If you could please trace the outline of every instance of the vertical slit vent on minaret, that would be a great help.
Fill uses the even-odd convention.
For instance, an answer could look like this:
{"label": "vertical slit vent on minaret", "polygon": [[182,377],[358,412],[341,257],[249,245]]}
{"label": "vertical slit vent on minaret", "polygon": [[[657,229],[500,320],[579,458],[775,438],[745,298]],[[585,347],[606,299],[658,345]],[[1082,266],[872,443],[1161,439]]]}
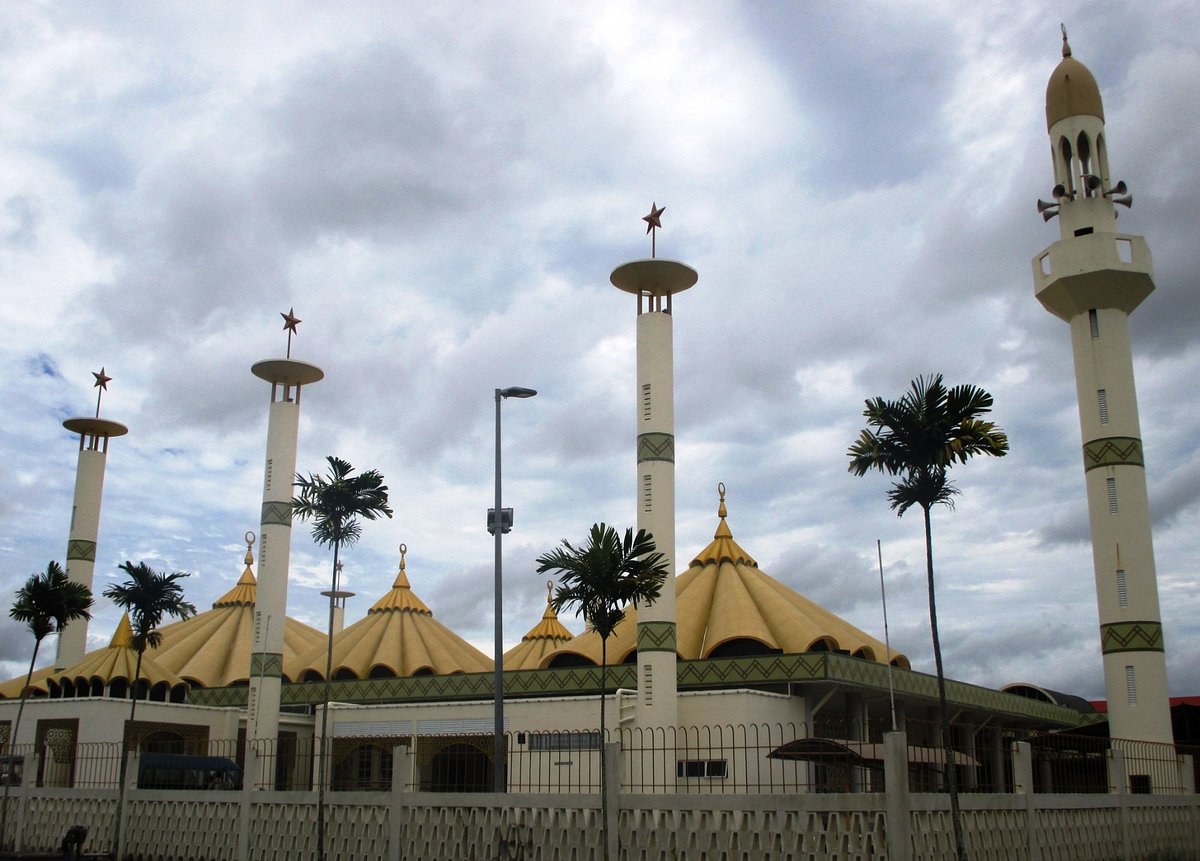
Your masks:
{"label": "vertical slit vent on minaret", "polygon": [[266,462],[265,477],[265,490],[270,490],[272,482],[272,475],[273,459],[269,457]]}
{"label": "vertical slit vent on minaret", "polygon": [[1127,693],[1127,700],[1129,705],[1137,705],[1137,694],[1135,674],[1135,668],[1131,665],[1125,665],[1125,677]]}
{"label": "vertical slit vent on minaret", "polygon": [[1096,309],[1091,309],[1088,311],[1089,317],[1090,335],[1093,340],[1100,338],[1099,328],[1098,313]]}
{"label": "vertical slit vent on minaret", "polygon": [[642,385],[642,419],[645,423],[651,420],[651,386],[648,382]]}
{"label": "vertical slit vent on minaret", "polygon": [[1100,421],[1101,424],[1108,424],[1109,420],[1106,389],[1099,389],[1097,392]]}
{"label": "vertical slit vent on minaret", "polygon": [[1116,574],[1117,592],[1119,607],[1126,608],[1128,604],[1126,573],[1123,569],[1117,569]]}
{"label": "vertical slit vent on minaret", "polygon": [[648,663],[643,665],[643,678],[642,682],[643,702],[645,706],[653,707],[653,673],[652,666]]}
{"label": "vertical slit vent on minaret", "polygon": [[643,512],[648,513],[652,512],[652,482],[651,475],[647,473],[642,475],[642,492]]}
{"label": "vertical slit vent on minaret", "polygon": [[1118,509],[1116,483],[1115,478],[1106,478],[1106,487],[1110,514],[1118,514]]}

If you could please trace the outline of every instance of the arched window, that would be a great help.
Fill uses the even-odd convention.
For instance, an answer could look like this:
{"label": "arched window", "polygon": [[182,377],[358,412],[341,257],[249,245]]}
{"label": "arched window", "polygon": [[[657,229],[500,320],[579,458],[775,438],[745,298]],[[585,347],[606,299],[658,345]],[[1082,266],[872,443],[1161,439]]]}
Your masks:
{"label": "arched window", "polygon": [[1080,177],[1080,186],[1085,196],[1093,196],[1096,190],[1090,188],[1088,182],[1084,177],[1094,174],[1091,149],[1089,138],[1085,132],[1080,132],[1077,139],[1078,170]]}
{"label": "arched window", "polygon": [[1059,146],[1062,172],[1067,197],[1073,198],[1075,193],[1073,161],[1073,154],[1071,145],[1069,140],[1065,136],[1060,139],[1060,145]]}

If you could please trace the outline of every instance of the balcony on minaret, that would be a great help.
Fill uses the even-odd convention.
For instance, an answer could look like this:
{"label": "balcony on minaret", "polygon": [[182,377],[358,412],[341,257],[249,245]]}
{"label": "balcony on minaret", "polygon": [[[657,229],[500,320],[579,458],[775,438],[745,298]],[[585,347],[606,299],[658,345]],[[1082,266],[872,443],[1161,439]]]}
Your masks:
{"label": "balcony on minaret", "polygon": [[1075,236],[1055,242],[1032,261],[1036,297],[1045,308],[1066,322],[1092,308],[1112,308],[1131,313],[1153,290],[1153,266],[1148,246],[1142,236],[1097,232]]}

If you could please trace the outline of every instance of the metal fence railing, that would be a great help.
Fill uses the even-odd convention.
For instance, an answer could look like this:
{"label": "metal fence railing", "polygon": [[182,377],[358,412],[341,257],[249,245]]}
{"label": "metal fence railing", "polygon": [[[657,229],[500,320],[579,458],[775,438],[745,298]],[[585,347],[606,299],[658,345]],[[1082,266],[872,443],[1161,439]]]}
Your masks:
{"label": "metal fence railing", "polygon": [[[250,788],[283,791],[312,791],[322,773],[329,791],[490,792],[494,786],[493,739],[490,733],[330,736],[325,751],[313,736],[291,731],[271,740],[166,740],[162,734],[143,739],[128,781],[139,788],[200,790]],[[646,794],[858,793],[884,791],[886,726],[818,720],[812,727],[803,723],[718,724],[669,728],[612,728],[605,740],[618,746],[620,792]],[[961,792],[1106,793],[1179,793],[1195,791],[1200,764],[1200,749],[1068,733],[1053,733],[988,726],[952,725],[949,755],[938,722],[911,720],[905,722],[908,782],[912,792],[945,792],[951,768]],[[504,740],[506,784],[510,792],[584,794],[600,792],[603,746],[599,730],[513,730]],[[17,746],[0,754],[0,784],[50,787],[115,788],[119,784],[121,745],[115,742],[66,743],[60,737],[50,744]],[[1018,746],[1027,758],[1019,780],[1013,764]],[[1184,753],[1192,754],[1192,773],[1182,767]]]}

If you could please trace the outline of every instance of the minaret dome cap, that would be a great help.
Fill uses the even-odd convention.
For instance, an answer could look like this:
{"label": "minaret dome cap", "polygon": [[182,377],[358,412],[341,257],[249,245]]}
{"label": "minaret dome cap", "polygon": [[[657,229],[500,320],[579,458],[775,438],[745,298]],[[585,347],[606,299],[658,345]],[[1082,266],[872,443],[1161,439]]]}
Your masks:
{"label": "minaret dome cap", "polygon": [[1064,29],[1063,40],[1063,58],[1050,77],[1046,92],[1046,117],[1048,130],[1061,120],[1069,116],[1086,115],[1097,117],[1103,122],[1104,116],[1100,91],[1095,78],[1087,67],[1073,57]]}

